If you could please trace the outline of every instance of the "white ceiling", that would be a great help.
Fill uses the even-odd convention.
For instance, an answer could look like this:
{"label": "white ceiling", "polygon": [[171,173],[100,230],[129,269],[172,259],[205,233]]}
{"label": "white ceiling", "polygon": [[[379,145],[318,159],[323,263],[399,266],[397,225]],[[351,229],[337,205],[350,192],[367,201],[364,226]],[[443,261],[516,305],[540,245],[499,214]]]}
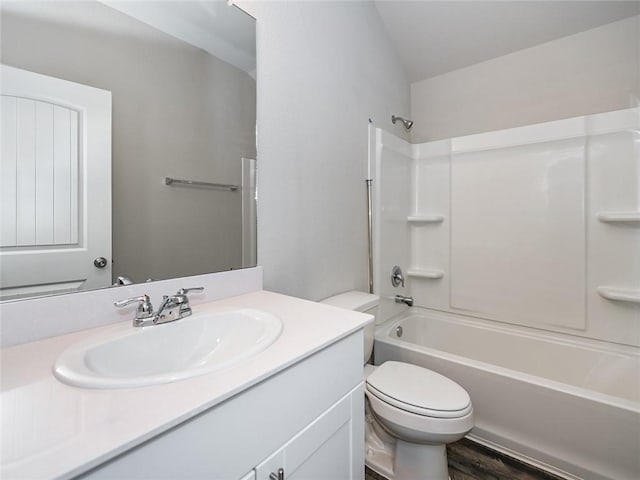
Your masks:
{"label": "white ceiling", "polygon": [[410,82],[415,82],[573,34],[635,15],[640,14],[640,1],[483,1],[373,0],[393,43],[403,63]]}
{"label": "white ceiling", "polygon": [[[124,37],[146,35],[149,41],[163,41],[163,36],[156,31],[163,32],[206,51],[219,58],[255,76],[256,60],[256,52],[255,19],[234,6],[230,6],[226,0],[179,0],[175,1],[161,0],[146,1],[126,0],[73,1],[56,0],[52,1],[0,0],[0,14],[6,13],[33,18],[75,28],[85,28],[97,31],[104,31]],[[140,22],[150,25],[154,29],[140,29]]]}
{"label": "white ceiling", "polygon": [[180,0],[176,1],[162,0],[156,1],[98,0],[105,4],[151,26],[204,50],[255,76],[256,62],[256,47],[255,20],[243,11],[224,0]]}

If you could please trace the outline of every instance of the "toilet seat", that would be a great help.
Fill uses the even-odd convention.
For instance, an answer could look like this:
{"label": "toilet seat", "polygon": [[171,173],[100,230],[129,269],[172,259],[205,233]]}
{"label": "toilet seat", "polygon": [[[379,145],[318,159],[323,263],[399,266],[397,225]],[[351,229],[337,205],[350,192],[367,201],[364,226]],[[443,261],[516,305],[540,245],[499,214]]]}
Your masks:
{"label": "toilet seat", "polygon": [[406,411],[391,405],[367,391],[366,395],[373,415],[384,430],[399,439],[420,444],[443,444],[458,440],[471,430],[474,424],[474,416],[472,410],[464,416],[448,418],[425,416]]}
{"label": "toilet seat", "polygon": [[459,385],[446,377],[427,369],[414,365],[401,362],[387,361],[366,377],[366,386],[367,392],[383,402],[401,410],[420,416],[445,419],[465,417],[472,412],[472,405],[468,393]]}

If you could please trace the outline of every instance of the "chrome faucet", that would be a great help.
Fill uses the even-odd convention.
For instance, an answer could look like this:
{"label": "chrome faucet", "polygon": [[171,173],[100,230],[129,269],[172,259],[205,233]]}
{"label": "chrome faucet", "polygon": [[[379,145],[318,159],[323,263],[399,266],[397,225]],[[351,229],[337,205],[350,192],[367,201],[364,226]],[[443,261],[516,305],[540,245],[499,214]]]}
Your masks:
{"label": "chrome faucet", "polygon": [[410,307],[412,307],[414,303],[414,300],[412,296],[406,296],[397,294],[396,296],[395,294],[395,303],[403,303]]}
{"label": "chrome faucet", "polygon": [[149,296],[145,294],[141,296],[122,300],[114,302],[114,306],[120,308],[136,302],[138,302],[138,306],[133,323],[133,327],[141,327],[171,322],[183,318],[192,314],[187,293],[194,291],[199,292],[203,291],[205,287],[187,288],[181,288],[175,295],[169,296],[163,296],[163,301],[155,314]]}
{"label": "chrome faucet", "polygon": [[145,326],[156,323],[154,321],[153,307],[148,295],[144,294],[141,296],[122,300],[114,302],[114,307],[120,308],[138,301],[138,305],[135,317],[132,326],[137,327]]}

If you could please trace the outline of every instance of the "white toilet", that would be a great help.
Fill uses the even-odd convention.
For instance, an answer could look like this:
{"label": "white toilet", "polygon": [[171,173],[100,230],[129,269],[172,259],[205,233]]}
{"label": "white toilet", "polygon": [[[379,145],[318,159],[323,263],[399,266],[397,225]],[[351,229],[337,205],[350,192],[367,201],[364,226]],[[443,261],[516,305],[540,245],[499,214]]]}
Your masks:
{"label": "white toilet", "polygon": [[[470,431],[474,424],[472,404],[468,394],[463,388],[451,380],[431,370],[402,362],[388,361],[377,367],[366,365],[373,350],[375,323],[365,328],[365,344],[364,348],[366,409],[365,456],[367,467],[392,480],[448,480],[446,444],[460,439]],[[363,292],[351,291],[325,299],[322,303],[376,315],[379,300],[377,296]]]}

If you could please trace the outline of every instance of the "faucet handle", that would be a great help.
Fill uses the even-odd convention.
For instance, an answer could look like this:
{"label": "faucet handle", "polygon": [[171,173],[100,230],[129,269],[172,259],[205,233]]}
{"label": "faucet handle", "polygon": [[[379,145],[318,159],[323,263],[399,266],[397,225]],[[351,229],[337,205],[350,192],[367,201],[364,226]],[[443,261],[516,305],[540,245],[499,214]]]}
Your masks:
{"label": "faucet handle", "polygon": [[121,308],[136,302],[138,301],[137,318],[142,318],[150,316],[153,314],[153,307],[150,300],[149,296],[144,293],[142,296],[125,299],[114,302],[114,307]]}
{"label": "faucet handle", "polygon": [[180,316],[182,317],[191,315],[192,311],[189,302],[189,298],[187,297],[187,293],[192,292],[202,292],[204,289],[204,287],[194,287],[192,288],[183,288],[179,289],[177,293],[172,297],[174,303],[180,307]]}
{"label": "faucet handle", "polygon": [[187,293],[192,292],[202,292],[204,289],[204,287],[194,287],[190,288],[180,288],[177,292],[173,297],[176,304],[180,304],[185,303],[188,307],[188,300]]}
{"label": "faucet handle", "polygon": [[120,308],[136,302],[139,302],[143,304],[150,302],[150,298],[148,295],[144,294],[138,297],[134,297],[117,301],[114,302],[114,306]]}
{"label": "faucet handle", "polygon": [[403,273],[401,267],[397,265],[396,265],[392,268],[391,277],[391,282],[393,287],[398,287],[400,284],[403,288],[405,285],[405,281]]}
{"label": "faucet handle", "polygon": [[192,287],[190,288],[182,288],[178,290],[177,295],[184,295],[190,292],[202,292],[204,289],[204,287]]}

